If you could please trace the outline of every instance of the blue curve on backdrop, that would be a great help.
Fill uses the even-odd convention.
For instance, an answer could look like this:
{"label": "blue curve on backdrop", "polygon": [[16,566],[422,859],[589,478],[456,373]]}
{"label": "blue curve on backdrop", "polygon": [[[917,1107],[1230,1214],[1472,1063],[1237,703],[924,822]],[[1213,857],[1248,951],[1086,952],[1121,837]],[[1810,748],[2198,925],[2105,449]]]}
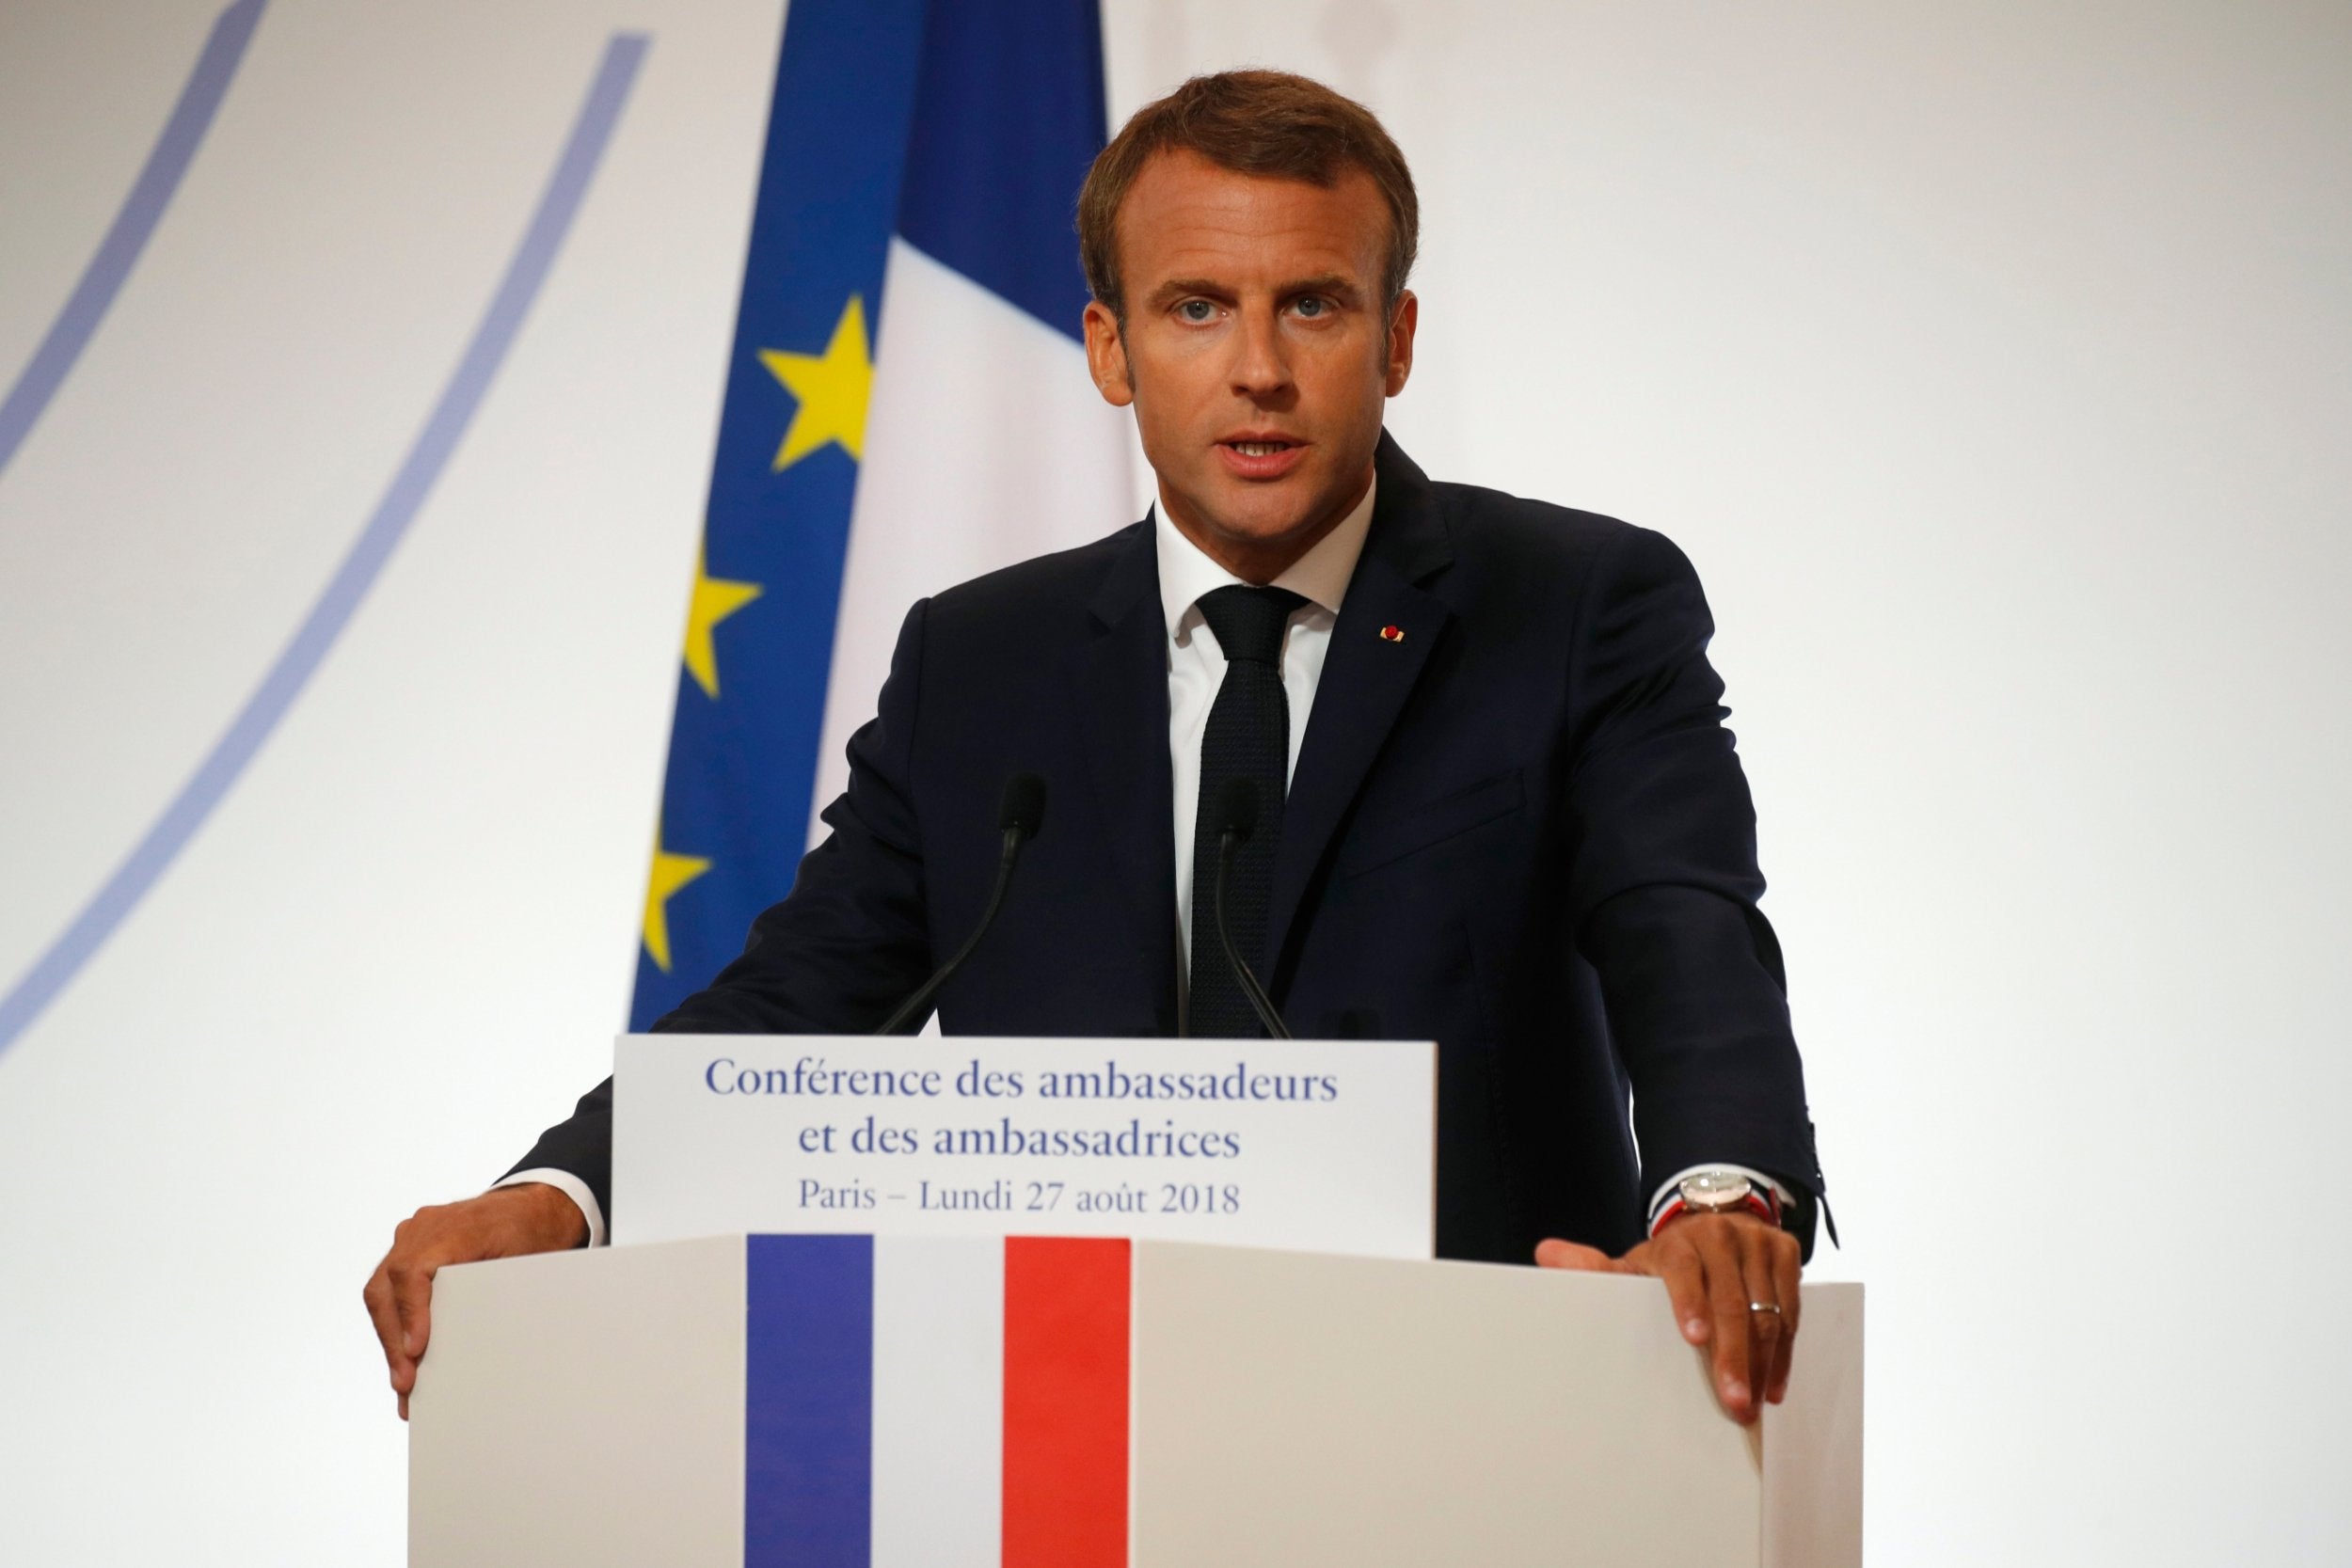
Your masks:
{"label": "blue curve on backdrop", "polygon": [[415,516],[484,399],[546,278],[604,154],[651,40],[643,33],[615,33],[609,40],[570,133],[516,250],[453,372],[365,527],[302,624],[223,735],[148,832],[55,942],[0,1000],[0,1053],[4,1053],[94,955],[202,826],[288,711],[358,609]]}
{"label": "blue curve on backdrop", "polygon": [[0,405],[0,474],[5,470],[92,337],[167,209],[238,70],[266,0],[236,0],[220,14],[167,121],[114,220],[58,315]]}

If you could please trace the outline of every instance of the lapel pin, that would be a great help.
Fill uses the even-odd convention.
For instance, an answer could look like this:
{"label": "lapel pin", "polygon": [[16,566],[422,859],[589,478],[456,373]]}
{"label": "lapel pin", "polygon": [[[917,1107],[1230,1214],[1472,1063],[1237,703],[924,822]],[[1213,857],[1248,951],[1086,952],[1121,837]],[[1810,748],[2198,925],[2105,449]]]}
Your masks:
{"label": "lapel pin", "polygon": [[1406,634],[1400,626],[1391,624],[1381,627],[1380,635],[1383,640],[1394,643],[1403,642]]}

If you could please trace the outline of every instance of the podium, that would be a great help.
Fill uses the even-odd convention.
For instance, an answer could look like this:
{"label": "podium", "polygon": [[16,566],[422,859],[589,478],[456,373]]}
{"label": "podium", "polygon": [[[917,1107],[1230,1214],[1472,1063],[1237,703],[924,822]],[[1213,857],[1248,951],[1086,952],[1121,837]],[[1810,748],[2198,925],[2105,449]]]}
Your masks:
{"label": "podium", "polygon": [[1861,1562],[1862,1287],[1806,1285],[1791,1391],[1756,1428],[1731,1423],[1713,1403],[1701,1353],[1680,1339],[1657,1280],[1111,1238],[720,1236],[447,1268],[437,1280],[432,1344],[410,1405],[410,1560],[414,1568],[657,1563],[697,1568],[778,1563],[1101,1568],[1256,1564],[1643,1564],[1646,1568],[1851,1568]]}

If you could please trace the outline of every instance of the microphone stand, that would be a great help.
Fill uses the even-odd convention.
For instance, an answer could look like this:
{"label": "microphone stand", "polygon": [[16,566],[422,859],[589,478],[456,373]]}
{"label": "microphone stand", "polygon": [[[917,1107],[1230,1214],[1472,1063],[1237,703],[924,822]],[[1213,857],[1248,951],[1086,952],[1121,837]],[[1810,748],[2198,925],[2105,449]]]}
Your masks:
{"label": "microphone stand", "polygon": [[877,1037],[897,1034],[913,1019],[923,1017],[937,992],[969,958],[992,926],[1005,896],[1022,845],[1040,831],[1044,804],[1044,783],[1034,774],[1022,773],[1008,780],[1000,811],[1002,844],[999,867],[986,909],[968,939],[941,968],[871,1033]]}

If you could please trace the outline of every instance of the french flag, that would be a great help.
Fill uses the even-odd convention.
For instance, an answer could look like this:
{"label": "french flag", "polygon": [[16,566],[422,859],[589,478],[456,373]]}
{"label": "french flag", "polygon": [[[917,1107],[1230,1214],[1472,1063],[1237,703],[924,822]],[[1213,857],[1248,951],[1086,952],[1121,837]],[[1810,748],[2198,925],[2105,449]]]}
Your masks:
{"label": "french flag", "polygon": [[1103,403],[1087,370],[1080,321],[1089,296],[1079,267],[1073,212],[1079,184],[1106,135],[1098,0],[930,0],[897,226],[889,240],[865,451],[842,572],[835,636],[811,800],[810,843],[825,836],[815,817],[846,785],[848,737],[872,716],[900,626],[914,600],[1003,566],[1099,539],[1138,517],[1136,452],[1128,415]]}
{"label": "french flag", "polygon": [[761,1235],[748,1238],[744,1559],[746,1568],[1122,1568],[1128,1559],[1131,1244],[1123,1239]]}

